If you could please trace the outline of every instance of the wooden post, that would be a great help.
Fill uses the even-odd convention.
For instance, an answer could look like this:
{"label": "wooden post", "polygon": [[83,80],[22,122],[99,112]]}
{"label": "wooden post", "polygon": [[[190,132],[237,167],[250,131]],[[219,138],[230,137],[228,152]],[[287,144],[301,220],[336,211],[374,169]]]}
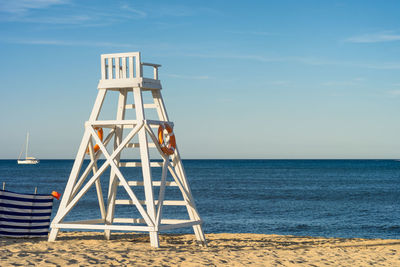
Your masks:
{"label": "wooden post", "polygon": [[[165,121],[169,121],[168,115],[166,111],[165,105],[160,91],[152,91],[152,97],[153,95],[154,102],[157,107],[157,112],[160,120]],[[178,147],[177,147],[173,156],[176,163],[176,167],[175,168],[177,173],[178,173],[181,180],[186,191],[188,191],[190,196],[192,196],[190,188],[187,182],[186,175],[184,171],[181,159],[179,153]],[[206,246],[206,241],[203,230],[201,225],[194,225],[193,227],[197,240],[201,242],[202,244]],[[191,220],[201,220],[200,216],[199,216],[196,208],[186,204],[187,211]],[[194,206],[194,201],[193,204]]]}
{"label": "wooden post", "polygon": [[[90,132],[86,128],[75,160],[63,195],[60,204],[58,211],[52,222],[52,225],[59,224],[62,220],[64,216],[63,215],[66,211],[67,206],[71,200],[72,196],[72,192],[81,168],[89,142]],[[92,112],[90,116],[89,121],[93,121],[97,119],[99,115],[106,93],[106,90],[99,90]],[[48,240],[53,242],[56,238],[59,230],[60,229],[55,227],[51,227],[51,229]]]}
{"label": "wooden post", "polygon": [[[145,194],[147,211],[151,219],[155,222],[156,220],[156,215],[154,202],[154,198],[152,184],[152,180],[150,164],[148,147],[148,143],[146,131],[145,126],[139,132],[139,141],[142,169],[143,178]],[[145,120],[145,117],[143,105],[143,101],[141,88],[137,87],[133,88],[135,108],[136,110],[136,120]],[[157,230],[150,232],[150,238],[151,246],[155,247],[159,247],[158,229]],[[158,228],[158,225],[154,227]]]}
{"label": "wooden post", "polygon": [[[116,179],[116,175],[114,170],[110,170],[110,177],[108,195],[107,205],[107,209],[106,224],[112,224],[113,222],[115,207],[115,203],[118,185],[118,179]],[[125,116],[125,110],[127,95],[127,89],[120,89],[119,94],[118,107],[116,119],[119,120],[124,120]],[[114,146],[114,150],[119,146],[122,140],[123,129],[123,125],[116,125],[115,128]],[[105,236],[108,241],[111,237],[111,230],[105,230]],[[117,165],[120,160],[120,155],[117,155],[116,160]]]}

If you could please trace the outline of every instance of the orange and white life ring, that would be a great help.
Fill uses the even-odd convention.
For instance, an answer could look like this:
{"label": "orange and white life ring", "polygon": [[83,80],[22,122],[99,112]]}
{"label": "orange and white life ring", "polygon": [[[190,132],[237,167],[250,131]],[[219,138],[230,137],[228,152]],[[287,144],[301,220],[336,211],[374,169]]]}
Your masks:
{"label": "orange and white life ring", "polygon": [[[103,141],[103,129],[100,127],[95,127],[95,130],[97,130],[97,134],[100,140]],[[92,148],[94,148],[94,152],[97,152],[100,148],[98,144],[97,144]],[[86,151],[87,154],[89,154],[89,147]]]}
{"label": "orange and white life ring", "polygon": [[174,154],[176,147],[176,143],[175,136],[171,127],[171,126],[165,123],[166,124],[161,124],[158,129],[158,141],[160,145],[161,149],[166,155],[170,155]]}

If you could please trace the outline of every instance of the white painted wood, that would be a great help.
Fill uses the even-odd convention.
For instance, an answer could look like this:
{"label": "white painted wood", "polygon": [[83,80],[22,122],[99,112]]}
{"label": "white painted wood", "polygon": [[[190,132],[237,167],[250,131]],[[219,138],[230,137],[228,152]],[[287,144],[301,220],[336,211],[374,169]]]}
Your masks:
{"label": "white painted wood", "polygon": [[[143,123],[140,123],[129,133],[114,152],[110,156],[109,154],[101,142],[97,143],[103,152],[106,162],[102,165],[109,164],[113,168],[115,172],[121,183],[136,206],[139,212],[143,217],[146,221],[149,226],[154,226],[154,222],[149,216],[127,183],[127,182],[117,166],[114,161],[114,159],[121,151],[128,142],[132,139],[134,135],[140,131],[143,126]],[[98,137],[93,128],[89,127],[88,128],[96,142],[100,141],[99,137]]]}
{"label": "white painted wood", "polygon": [[133,79],[134,77],[134,60],[133,56],[129,56],[128,59],[129,57],[129,79]]}
{"label": "white painted wood", "polygon": [[157,107],[157,111],[159,118],[159,120],[164,121],[169,121],[168,115],[166,111],[165,105],[163,100],[161,92],[153,90],[151,93],[152,93],[153,99],[155,104],[158,108]]}
{"label": "white painted wood", "polygon": [[[168,171],[168,159],[164,159],[162,171],[162,175],[160,183],[160,187],[157,206],[156,221],[156,225],[160,225],[162,214],[162,209],[163,205],[168,205],[166,200],[165,202],[164,200],[166,183],[166,179]],[[184,204],[186,204],[185,201]]]}
{"label": "white painted wood", "polygon": [[[141,181],[128,181],[128,184],[131,186],[142,186],[145,184]],[[175,183],[177,182],[172,181],[166,181],[165,184],[167,186],[171,186],[176,187],[179,186]],[[161,185],[161,181],[152,181],[153,186],[159,186]]]}
{"label": "white painted wood", "polygon": [[157,138],[151,129],[148,124],[145,124],[145,127],[150,137],[153,141],[158,151],[162,157],[163,157],[164,161],[169,161],[169,160],[168,156],[164,154],[164,153],[161,149],[160,145]]}
{"label": "white painted wood", "polygon": [[101,57],[107,58],[124,57],[139,57],[139,61],[140,59],[140,52],[130,52],[128,53],[116,53],[106,54],[102,54]]}
{"label": "white painted wood", "polygon": [[[173,156],[174,165],[178,172],[185,188],[189,195],[192,196],[190,189],[187,182],[186,175],[183,168],[182,162],[180,158],[178,145],[175,150],[175,154]],[[169,121],[169,119],[162,96],[161,92],[153,90],[152,94],[154,101],[154,103],[158,106],[157,111],[160,120]],[[201,220],[196,208],[194,202],[187,205],[187,209],[189,216],[191,220]],[[193,227],[197,240],[203,243],[204,246],[206,246],[206,240],[201,225],[195,225]]]}
{"label": "white painted wood", "polygon": [[[138,223],[145,223],[145,221],[141,218],[114,218],[114,222],[119,223],[127,223],[131,224]],[[161,224],[173,224],[182,223],[191,222],[190,220],[174,219],[162,219],[161,222]],[[69,221],[68,223],[70,223]]]}
{"label": "white painted wood", "polygon": [[[156,104],[143,104],[143,107],[146,109],[157,108]],[[128,104],[127,106],[126,104],[126,109],[135,109],[135,104]]]}
{"label": "white painted wood", "polygon": [[[152,91],[153,99],[154,99],[154,103],[158,106],[157,111],[160,120],[169,121],[166,111],[162,97],[161,92],[157,91]],[[198,214],[197,210],[194,205],[195,205],[193,201],[189,201],[186,207],[191,220],[200,220],[200,216]],[[206,247],[206,241],[203,230],[202,231],[201,225],[195,225],[193,227],[197,240],[202,242]],[[180,189],[182,194],[191,196],[190,187],[188,191],[185,172],[181,171],[180,173],[183,181],[183,184],[180,185]],[[179,157],[179,153],[178,149],[176,149],[175,153],[178,157],[173,157],[175,165],[179,162],[181,165],[181,161]],[[155,136],[151,129],[145,125],[150,137],[155,141]],[[170,172],[172,173],[175,180],[180,179],[175,173],[175,177],[171,167]],[[158,145],[158,149],[161,155],[163,154],[159,146]]]}
{"label": "white painted wood", "polygon": [[59,228],[76,229],[102,230],[108,230],[129,231],[151,231],[155,228],[154,227],[146,226],[136,226],[120,225],[116,225],[96,224],[77,224],[71,223],[73,224],[65,223],[58,223],[60,224],[55,224],[51,227]]}
{"label": "white painted wood", "polygon": [[106,79],[106,64],[105,59],[102,55],[101,58],[101,79],[104,80]]}
{"label": "white painted wood", "polygon": [[150,63],[142,62],[141,64],[145,66],[151,66],[157,68],[163,66],[159,64]]}
{"label": "white painted wood", "polygon": [[[90,132],[86,129],[83,137],[75,160],[63,195],[60,204],[58,211],[52,222],[56,224],[62,221],[65,215],[68,211],[66,208],[70,201],[72,196],[72,191],[74,187],[77,177],[81,168],[90,137]],[[98,117],[106,94],[106,90],[99,90],[97,95],[96,100],[89,119],[91,121],[96,120]],[[53,241],[56,239],[58,232],[58,228],[52,228],[49,235],[49,241]]]}
{"label": "white painted wood", "polygon": [[172,127],[174,127],[174,123],[169,121],[155,120],[146,120],[145,122],[146,124],[151,126],[153,125],[158,126],[163,124],[167,124],[171,126]]}
{"label": "white painted wood", "polygon": [[[114,216],[115,208],[115,204],[117,189],[119,182],[114,171],[113,168],[110,172],[109,188],[108,193],[107,207],[106,224],[112,224]],[[118,104],[117,111],[116,120],[120,121],[124,120],[125,116],[125,109],[127,98],[127,89],[121,89],[119,93]],[[123,125],[115,125],[114,151],[119,146],[122,140],[123,130]],[[106,229],[105,234],[106,239],[109,240],[111,236],[111,231]],[[115,158],[115,163],[119,165],[120,157],[120,153]]]}
{"label": "white painted wood", "polygon": [[[72,191],[71,196],[72,197],[74,197],[80,188],[90,172],[92,168],[95,161],[91,161],[88,165],[84,172],[83,172],[81,176],[76,183]],[[111,130],[104,142],[104,145],[107,146],[107,145],[111,139],[114,133],[114,130]],[[97,151],[99,152],[96,152],[95,159],[97,161],[101,154],[101,151]]]}
{"label": "white painted wood", "polygon": [[[150,242],[153,247],[159,247],[158,231],[192,226],[197,239],[206,244],[204,234],[201,226],[202,222],[198,214],[190,188],[188,184],[178,149],[173,156],[164,155],[158,143],[158,138],[151,128],[157,128],[162,124],[167,123],[173,128],[173,123],[169,121],[161,93],[162,87],[158,77],[158,68],[162,65],[150,63],[141,63],[140,52],[132,53],[105,54],[101,56],[101,78],[98,85],[99,92],[91,114],[85,125],[85,132],[79,149],[58,211],[51,225],[49,241],[54,241],[60,229],[87,229],[104,230],[106,239],[110,237],[111,231],[117,230],[128,231],[144,231],[150,233]],[[63,222],[64,218],[93,185],[96,186],[101,214],[101,218],[97,219],[71,222]],[[116,120],[97,120],[107,91],[119,91],[119,96]],[[162,208],[169,205],[180,206],[186,206],[190,220],[162,219]],[[116,204],[136,206],[142,218],[115,218],[114,209]],[[143,181],[127,181],[118,168],[123,167],[142,167]],[[139,148],[141,157],[140,162],[119,162],[122,149]],[[100,176],[110,166],[109,187],[106,210],[102,201]],[[184,200],[165,200],[166,186],[174,186],[179,188]],[[159,120],[146,120],[144,111],[145,107],[156,109]],[[93,127],[110,128],[110,132],[103,143],[98,136]],[[164,162],[150,161],[149,148],[156,147]],[[130,186],[144,186],[145,200],[139,200]],[[162,167],[161,181],[153,181],[151,167]],[[153,98],[153,103],[143,104],[142,91],[151,91]],[[117,199],[117,186],[122,186],[129,195],[129,199]],[[125,120],[125,109],[135,109],[137,120]],[[87,148],[89,151],[90,163],[79,177]],[[143,66],[153,68],[153,78],[143,78]],[[127,91],[133,92],[134,104],[126,105]],[[114,143],[113,152],[109,153],[105,148],[114,136]],[[97,161],[102,154],[106,160],[101,167],[97,167]],[[158,200],[154,198],[153,186],[159,186]],[[136,225],[115,225],[115,223],[146,224],[148,226]],[[137,134],[140,142],[136,143],[130,141]],[[101,148],[95,153],[93,147],[94,142]],[[172,176],[174,181],[167,181],[168,171]],[[123,133],[124,129],[128,131],[125,139]],[[152,142],[147,141],[147,135],[151,138]],[[94,173],[89,177],[90,172]]]}
{"label": "white painted wood", "polygon": [[[87,167],[76,184],[75,185],[72,191],[71,197],[74,197],[77,192],[87,177],[90,172],[91,168],[93,167],[94,161],[91,161],[88,165]],[[104,142],[104,145],[107,146],[107,145],[111,139],[114,133],[114,130],[111,130]],[[95,160],[97,161],[101,154],[101,151],[97,151],[95,155]]]}
{"label": "white painted wood", "polygon": [[136,63],[135,61],[136,73],[136,77],[142,77],[142,68],[140,54],[139,52],[137,56],[135,56]]}
{"label": "white painted wood", "polygon": [[119,80],[112,79],[100,80],[98,84],[98,89],[102,89],[121,88],[134,88],[141,87],[154,90],[158,89],[158,90],[162,89],[162,87],[159,80],[149,79],[151,80],[144,78],[135,78],[131,79],[117,79]]}
{"label": "white painted wood", "polygon": [[98,94],[93,108],[91,114],[89,118],[89,121],[93,121],[97,120],[98,116],[99,116],[100,110],[103,104],[107,91],[103,89],[100,89],[98,92]]}
{"label": "white painted wood", "polygon": [[[134,126],[143,121],[140,120],[100,120],[96,121],[90,122],[89,121],[85,123],[85,125],[102,127],[119,125]],[[171,122],[168,122],[152,120],[145,120],[144,123],[152,126],[154,125],[158,127],[158,126],[162,124],[167,123],[172,127],[175,125]]]}
{"label": "white painted wood", "polygon": [[89,180],[76,195],[68,204],[60,215],[58,213],[57,216],[61,216],[60,217],[62,220],[66,215],[77,203],[81,198],[90,188],[100,176],[106,169],[108,167],[109,163],[107,160]]}
{"label": "white painted wood", "polygon": [[154,79],[157,80],[158,80],[158,68],[155,67],[154,70]]}
{"label": "white painted wood", "polygon": [[[99,180],[97,179],[95,183],[98,200],[101,216],[102,219],[105,219],[106,214],[104,202],[101,185]],[[92,168],[93,175],[95,175],[98,169],[97,167],[97,163],[95,159],[93,144],[91,139],[89,139],[89,153],[91,160],[92,163],[93,161]]]}
{"label": "white painted wood", "polygon": [[51,226],[51,228],[48,239],[48,242],[54,242],[58,234],[59,230],[59,228],[55,226],[56,225],[52,223]]}
{"label": "white painted wood", "polygon": [[[143,164],[140,162],[120,162],[119,165],[119,167],[143,167]],[[162,162],[150,162],[150,167],[162,167]]]}
{"label": "white painted wood", "polygon": [[71,224],[104,224],[105,222],[105,220],[103,219],[94,219],[90,220],[86,220],[72,221],[70,221],[64,223]]}
{"label": "white painted wood", "polygon": [[[149,157],[148,144],[146,129],[143,127],[138,134],[140,147],[140,151],[142,172],[144,184],[144,190],[146,201],[146,206],[147,212],[154,223],[156,220],[156,214],[154,202],[154,196],[153,192],[152,183],[151,165]],[[145,115],[144,111],[143,104],[142,92],[140,88],[133,88],[134,101],[136,108],[136,120],[145,120]],[[151,246],[155,247],[159,247],[159,243],[158,232],[150,232]],[[155,228],[159,227],[156,223]]]}
{"label": "white painted wood", "polygon": [[[130,143],[126,145],[126,148],[136,148],[140,147],[140,144],[138,143]],[[150,148],[154,148],[157,146],[153,143],[148,143],[148,147]]]}
{"label": "white painted wood", "polygon": [[188,227],[196,225],[200,225],[204,222],[202,220],[198,220],[196,221],[191,221],[182,223],[170,224],[164,225],[160,225],[159,228],[161,230],[170,230],[180,228]]}
{"label": "white painted wood", "polygon": [[143,61],[142,66],[152,66],[153,68],[153,76],[154,80],[158,80],[158,67],[160,67],[162,66],[158,64],[148,63],[144,63]]}
{"label": "white painted wood", "polygon": [[176,183],[177,183],[180,190],[183,196],[185,201],[186,201],[187,205],[193,207],[193,203],[191,195],[189,194],[182,184],[176,173],[171,165],[169,165],[168,168],[170,172]]}
{"label": "white painted wood", "polygon": [[145,222],[143,218],[114,218],[114,222],[117,223],[122,223],[139,224],[144,224]]}
{"label": "white painted wood", "polygon": [[95,121],[91,122],[89,121],[85,123],[86,125],[93,126],[105,127],[106,126],[113,126],[113,129],[115,125],[132,125],[134,126],[141,122],[142,121],[134,120],[97,120],[99,121]]}
{"label": "white painted wood", "polygon": [[[162,205],[171,206],[183,206],[187,205],[187,202],[180,200],[163,200]],[[115,202],[116,205],[132,205],[134,204],[132,200],[124,199],[119,199],[115,200]],[[158,206],[160,202],[158,200],[155,200],[153,204]],[[143,205],[146,205],[146,201],[140,200],[139,203]]]}

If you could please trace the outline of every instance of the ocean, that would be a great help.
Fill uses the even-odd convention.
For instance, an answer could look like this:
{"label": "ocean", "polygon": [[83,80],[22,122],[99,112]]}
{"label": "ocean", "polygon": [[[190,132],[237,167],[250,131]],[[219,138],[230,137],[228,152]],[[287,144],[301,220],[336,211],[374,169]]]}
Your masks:
{"label": "ocean", "polygon": [[[184,160],[183,162],[198,210],[204,222],[204,233],[252,233],[306,236],[373,238],[400,238],[400,161],[392,160]],[[16,160],[0,160],[0,186],[3,181],[7,190],[25,193],[33,193],[36,186],[41,194],[50,193],[54,190],[63,193],[74,160],[43,160],[37,165],[17,165]],[[65,219],[91,219],[100,217],[95,190],[93,187]],[[166,207],[165,216],[169,218],[185,218],[186,210],[182,207]],[[137,212],[131,207],[123,206],[116,209],[117,217],[135,217]],[[127,179],[141,175],[139,168],[124,168]],[[101,177],[104,197],[108,186],[108,172]],[[167,194],[166,199],[176,199],[180,194],[172,189]],[[191,228],[174,230],[179,233],[191,233]],[[118,192],[119,198],[127,198],[121,187]],[[55,215],[59,202],[55,200],[53,215]],[[154,177],[161,174],[152,168]],[[139,190],[137,195],[143,197],[143,193]]]}

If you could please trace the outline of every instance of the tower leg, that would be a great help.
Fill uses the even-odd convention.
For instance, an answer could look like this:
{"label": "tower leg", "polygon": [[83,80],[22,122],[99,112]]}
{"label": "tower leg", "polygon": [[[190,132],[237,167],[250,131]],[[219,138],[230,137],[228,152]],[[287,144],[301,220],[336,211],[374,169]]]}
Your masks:
{"label": "tower leg", "polygon": [[49,234],[48,241],[51,242],[55,241],[56,238],[58,234],[59,230],[58,228],[51,228],[51,230]]}
{"label": "tower leg", "polygon": [[152,247],[159,248],[159,236],[158,232],[154,231],[150,232],[150,242]]}
{"label": "tower leg", "polygon": [[[116,196],[118,185],[118,180],[114,171],[115,170],[111,170],[110,173],[109,189],[108,193],[107,210],[106,220],[106,224],[112,224],[114,219],[115,205]],[[127,94],[127,90],[121,88],[118,101],[117,120],[123,120],[125,116],[125,110]],[[122,140],[123,128],[120,124],[115,128],[114,147],[114,151],[118,147]],[[111,237],[111,230],[105,230],[105,237],[108,241]],[[120,155],[119,154],[115,159],[117,165],[120,160]]]}
{"label": "tower leg", "polygon": [[[160,121],[169,121],[168,115],[165,106],[162,96],[161,91],[152,91],[153,100],[157,107],[157,111]],[[190,196],[192,198],[191,190],[187,182],[185,171],[184,171],[178,148],[176,148],[174,159],[177,164],[175,170],[183,185]],[[194,225],[193,228],[196,238],[199,241],[204,245],[206,245],[206,241],[204,233],[201,225]],[[187,211],[191,220],[200,220],[200,217],[197,211],[197,209],[187,205]]]}
{"label": "tower leg", "polygon": [[[71,201],[73,189],[75,185],[80,170],[85,156],[86,149],[89,143],[90,133],[86,127],[85,132],[82,139],[80,146],[78,150],[77,155],[68,180],[61,202],[56,215],[53,220],[51,224],[52,225],[60,223],[68,212],[68,210],[65,214],[65,210],[70,201]],[[99,90],[92,112],[89,119],[91,122],[97,119],[104,100],[106,94],[106,90],[102,89],[104,90]],[[59,231],[59,229],[52,226],[48,240],[51,241],[55,241]]]}
{"label": "tower leg", "polygon": [[[101,185],[100,180],[96,180],[95,185],[96,185],[96,189],[99,205],[102,221],[103,219],[104,221],[106,213],[105,210],[104,202]],[[93,163],[92,170],[94,176],[98,170],[97,163],[97,161],[94,154],[94,149],[93,144],[91,138],[89,141],[89,152],[90,158]]]}
{"label": "tower leg", "polygon": [[[156,219],[156,212],[155,207],[153,190],[152,179],[149,156],[147,134],[144,126],[139,132],[138,136],[139,138],[140,155],[141,155],[142,170],[146,203],[147,212],[154,224],[155,230],[150,232],[150,239],[152,247],[159,247],[158,227]],[[136,120],[144,120],[145,118],[141,88],[134,88],[134,97],[136,113]]]}
{"label": "tower leg", "polygon": [[[176,149],[176,154],[175,154],[177,162],[177,164],[175,168],[177,173],[181,180],[184,187],[192,199],[193,199],[191,191],[189,185],[187,181],[185,172],[183,168],[182,161],[181,161],[178,149]],[[193,228],[195,235],[197,240],[200,241],[202,245],[207,246],[207,245],[204,233],[201,225],[194,225]],[[187,210],[190,218],[192,220],[199,220],[201,219],[199,215],[196,207],[194,201],[192,201],[193,207],[186,205]]]}
{"label": "tower leg", "polygon": [[65,210],[71,199],[72,195],[72,191],[76,182],[76,180],[82,165],[84,159],[86,148],[89,142],[90,134],[88,130],[86,129],[79,148],[71,173],[69,178],[59,207],[56,215],[53,220],[51,224],[51,232],[49,236],[49,241],[53,241],[56,239],[59,229],[53,227],[54,224],[58,224],[63,220],[64,216]]}

